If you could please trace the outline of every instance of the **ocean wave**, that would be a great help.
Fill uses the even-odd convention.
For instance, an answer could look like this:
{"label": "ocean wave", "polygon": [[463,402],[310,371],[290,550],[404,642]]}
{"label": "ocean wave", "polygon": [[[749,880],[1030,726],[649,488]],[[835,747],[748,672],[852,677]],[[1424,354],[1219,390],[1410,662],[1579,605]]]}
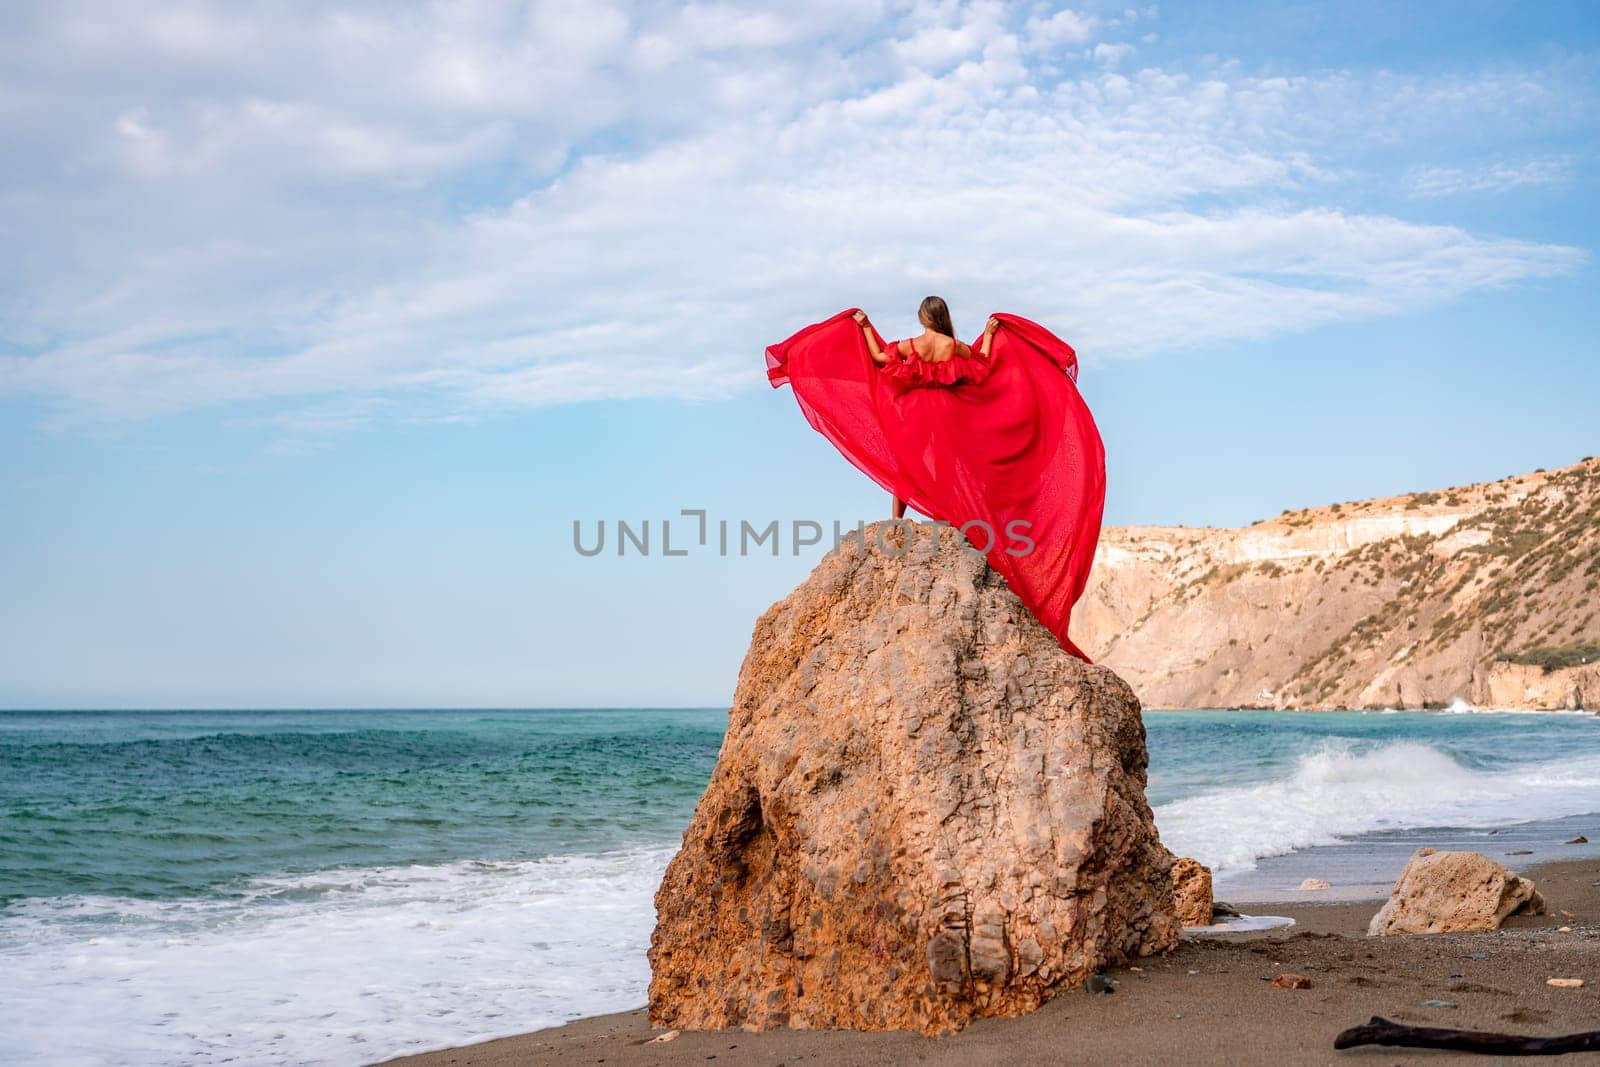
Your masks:
{"label": "ocean wave", "polygon": [[374,1062],[395,1055],[518,1033],[643,1004],[648,977],[645,953],[653,920],[652,894],[674,849],[662,847],[514,862],[466,861],[442,865],[343,869],[256,879],[239,898],[159,900],[87,895],[16,900],[0,918],[0,1032],[7,1034],[7,1062],[125,1064],[159,1062],[266,1064]]}
{"label": "ocean wave", "polygon": [[1178,854],[1192,856],[1222,873],[1252,869],[1258,860],[1316,846],[1336,844],[1367,833],[1412,828],[1454,826],[1489,827],[1600,811],[1600,755],[1493,770],[1473,768],[1432,745],[1406,740],[1368,746],[1335,738],[1300,756],[1289,775],[1267,782],[1212,791],[1157,806],[1154,813],[1163,841]]}

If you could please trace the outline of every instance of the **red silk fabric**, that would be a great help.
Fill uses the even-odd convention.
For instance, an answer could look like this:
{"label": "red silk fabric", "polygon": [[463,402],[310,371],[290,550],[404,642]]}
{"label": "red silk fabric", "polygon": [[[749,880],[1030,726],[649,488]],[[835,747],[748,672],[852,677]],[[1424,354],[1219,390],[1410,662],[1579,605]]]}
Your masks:
{"label": "red silk fabric", "polygon": [[[967,529],[967,538],[1068,652],[1088,660],[1068,636],[1069,615],[1088,579],[1102,519],[1105,484],[1104,450],[1095,422],[1076,386],[1077,359],[1074,350],[1039,324],[1002,313],[987,363],[978,354],[939,365],[896,353],[878,337],[891,362],[883,367],[873,362],[864,335],[850,308],[767,349],[768,378],[775,388],[790,383],[805,418],[860,470],[925,516],[957,526],[983,522]],[[1007,536],[1008,523],[1028,522],[1024,532],[1034,547],[1021,555],[1027,543]]]}

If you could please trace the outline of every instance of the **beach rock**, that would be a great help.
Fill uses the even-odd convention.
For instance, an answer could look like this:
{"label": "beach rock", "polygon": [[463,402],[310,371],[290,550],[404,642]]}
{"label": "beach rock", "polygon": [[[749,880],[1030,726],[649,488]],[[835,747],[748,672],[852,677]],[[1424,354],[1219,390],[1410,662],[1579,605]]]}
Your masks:
{"label": "beach rock", "polygon": [[1441,852],[1426,848],[1417,850],[1398,879],[1389,899],[1374,917],[1369,928],[1369,935],[1420,934],[1498,929],[1504,920],[1513,913],[1544,914],[1545,903],[1532,882],[1511,872],[1483,854],[1468,852]]}
{"label": "beach rock", "polygon": [[1547,981],[1546,985],[1555,988],[1580,988],[1584,986],[1584,979],[1577,978],[1551,977]]}
{"label": "beach rock", "polygon": [[1160,844],[1145,795],[1147,755],[1139,702],[1115,673],[1068,656],[958,534],[921,528],[907,545],[904,528],[883,522],[829,555],[797,589],[759,618],[739,679],[718,764],[656,895],[657,921],[650,948],[649,1018],[655,1026],[689,1029],[794,1027],[951,1032],[977,1017],[1023,1015],[1057,991],[1081,985],[1105,967],[1171,949],[1177,940],[1170,853]]}
{"label": "beach rock", "polygon": [[1588,843],[1587,837],[1582,835],[1566,840],[1565,844],[1584,844]]}
{"label": "beach rock", "polygon": [[1331,889],[1330,883],[1322,879],[1310,878],[1305,878],[1298,887],[1298,891],[1317,891]]}
{"label": "beach rock", "polygon": [[1212,878],[1210,870],[1193,859],[1185,857],[1176,860],[1172,867],[1173,899],[1173,916],[1185,927],[1210,925],[1213,917]]}
{"label": "beach rock", "polygon": [[1275,988],[1298,990],[1309,989],[1313,987],[1313,982],[1308,976],[1285,972],[1279,974],[1272,980],[1271,985]]}

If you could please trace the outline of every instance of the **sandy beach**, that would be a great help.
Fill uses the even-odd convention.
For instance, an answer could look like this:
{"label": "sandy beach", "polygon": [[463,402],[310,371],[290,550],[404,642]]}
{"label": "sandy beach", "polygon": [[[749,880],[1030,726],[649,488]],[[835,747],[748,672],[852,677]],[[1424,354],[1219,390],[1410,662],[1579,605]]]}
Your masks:
{"label": "sandy beach", "polygon": [[[585,1019],[538,1032],[390,1061],[415,1067],[496,1067],[514,1064],[772,1064],[1193,1063],[1255,1064],[1492,1062],[1484,1057],[1412,1050],[1369,1048],[1334,1052],[1336,1033],[1376,1015],[1416,1025],[1548,1035],[1600,1029],[1600,861],[1560,861],[1528,869],[1551,908],[1547,916],[1513,918],[1501,932],[1369,939],[1364,932],[1378,902],[1235,904],[1248,914],[1288,915],[1294,926],[1260,933],[1186,939],[1171,955],[1108,971],[1116,990],[1108,995],[1079,990],[1059,996],[1028,1017],[983,1020],[952,1037],[932,1039],[913,1034],[823,1031],[685,1032],[665,1043],[647,1024],[644,1009]],[[1302,990],[1275,988],[1270,981],[1283,971],[1308,976],[1313,986]],[[1581,977],[1588,983],[1581,989],[1550,988],[1550,977]]]}

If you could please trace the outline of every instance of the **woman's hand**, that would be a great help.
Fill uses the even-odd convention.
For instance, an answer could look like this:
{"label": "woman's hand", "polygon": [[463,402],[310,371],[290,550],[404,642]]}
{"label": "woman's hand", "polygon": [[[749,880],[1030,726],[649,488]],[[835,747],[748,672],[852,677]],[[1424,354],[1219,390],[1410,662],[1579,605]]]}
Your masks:
{"label": "woman's hand", "polygon": [[854,313],[852,317],[856,323],[864,329],[869,325],[869,319],[866,313],[862,310],[858,309]]}

